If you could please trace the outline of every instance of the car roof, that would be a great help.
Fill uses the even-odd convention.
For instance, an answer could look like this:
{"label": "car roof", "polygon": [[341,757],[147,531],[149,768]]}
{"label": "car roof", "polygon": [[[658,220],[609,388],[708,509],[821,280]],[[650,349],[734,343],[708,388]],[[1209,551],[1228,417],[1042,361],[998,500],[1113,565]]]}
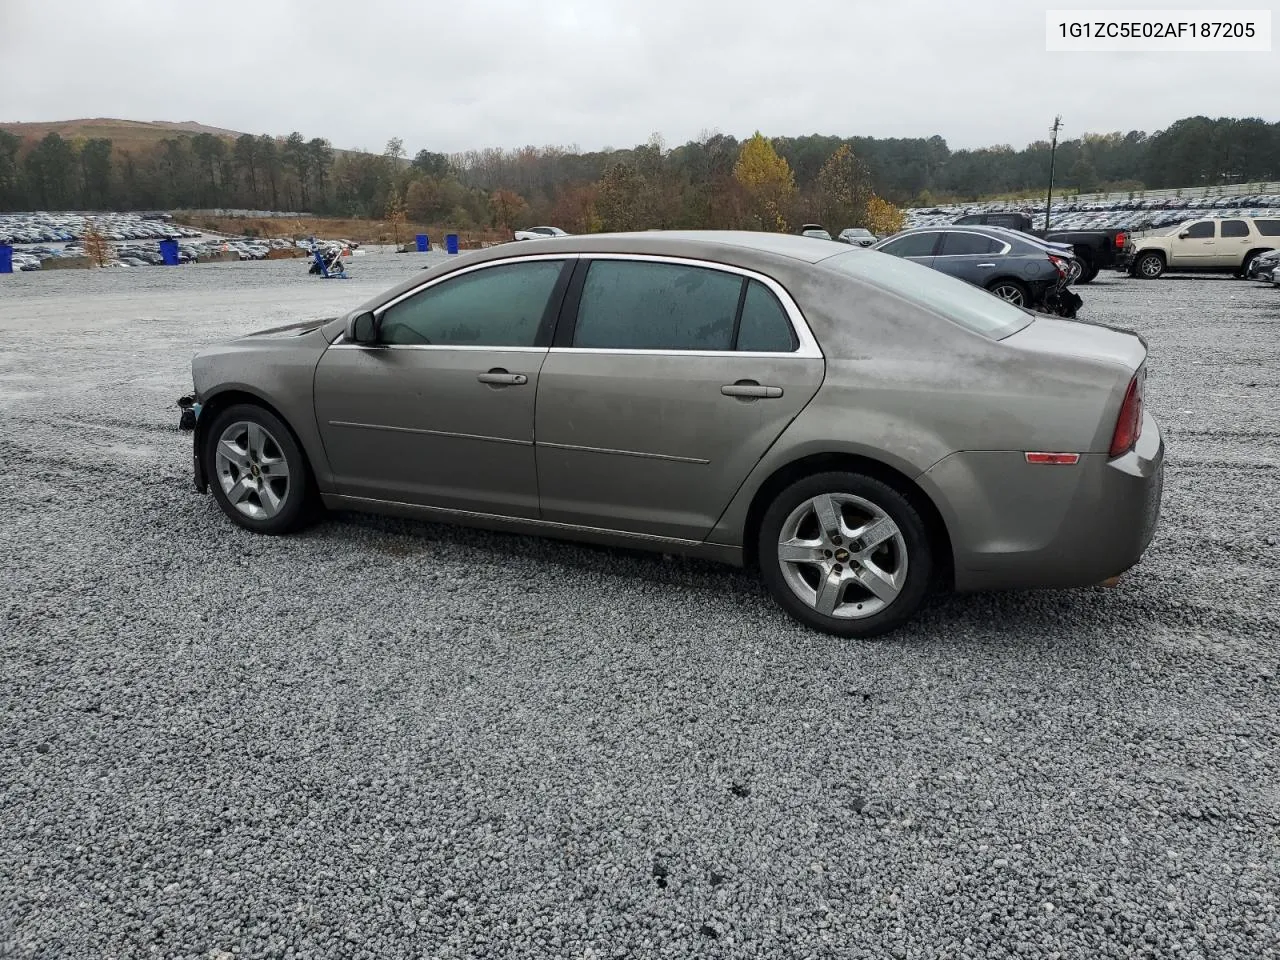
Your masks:
{"label": "car roof", "polygon": [[[772,269],[786,269],[848,254],[850,247],[828,240],[789,234],[725,230],[652,230],[620,233],[554,236],[537,241],[536,254],[525,244],[510,242],[472,251],[430,268],[432,277],[438,277],[466,267],[514,258],[563,254],[626,254],[680,257],[768,272]],[[416,272],[395,286],[374,296],[358,309],[370,309],[418,286],[426,279],[422,272]]]}
{"label": "car roof", "polygon": [[[555,252],[576,253],[643,253],[688,256],[700,248],[708,256],[731,254],[736,250],[750,251],[812,263],[840,254],[841,250],[827,241],[797,235],[750,231],[718,230],[650,230],[642,231],[577,235],[551,238],[537,247],[539,254]],[[488,254],[497,251],[512,256],[528,255],[528,249],[502,245],[485,249]]]}

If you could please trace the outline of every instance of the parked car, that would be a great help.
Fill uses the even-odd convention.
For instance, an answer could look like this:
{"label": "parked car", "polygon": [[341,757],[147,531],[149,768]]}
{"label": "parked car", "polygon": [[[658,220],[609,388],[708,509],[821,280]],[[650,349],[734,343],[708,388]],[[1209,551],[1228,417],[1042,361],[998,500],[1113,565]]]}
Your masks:
{"label": "parked car", "polygon": [[954,221],[955,225],[988,225],[1001,226],[1045,240],[1070,246],[1081,263],[1081,271],[1077,282],[1084,284],[1090,283],[1101,269],[1114,266],[1125,242],[1126,233],[1124,229],[1068,230],[1036,230],[1030,217],[1020,213],[987,213],[964,216]]}
{"label": "parked car", "polygon": [[568,235],[565,231],[557,227],[547,226],[537,226],[515,231],[513,235],[514,240],[518,241],[536,239],[544,239],[548,238]]}
{"label": "parked car", "polygon": [[1271,250],[1254,257],[1248,267],[1245,275],[1247,279],[1260,280],[1266,282],[1274,280],[1277,269],[1280,268],[1280,250]]}
{"label": "parked car", "polygon": [[828,231],[819,224],[803,224],[798,233],[802,236],[816,239],[831,240],[833,239]]}
{"label": "parked car", "polygon": [[836,239],[853,245],[864,247],[870,247],[875,243],[877,238],[868,230],[864,228],[854,228],[850,227],[843,230],[837,235]]}
{"label": "parked car", "polygon": [[1227,218],[1207,218],[1184,222],[1166,230],[1129,238],[1117,268],[1144,279],[1156,279],[1167,271],[1229,273],[1247,277],[1252,260],[1264,252],[1280,247],[1280,218],[1231,217]]}
{"label": "parked car", "polygon": [[1144,403],[1147,345],[1134,333],[1032,314],[944,273],[899,258],[795,236],[728,231],[676,231],[550,238],[531,251],[505,245],[479,250],[412,276],[341,317],[277,328],[201,350],[192,361],[194,394],[179,402],[195,412],[193,479],[237,525],[262,534],[281,534],[304,525],[317,507],[374,512],[698,556],[757,567],[779,605],[811,628],[849,637],[881,634],[910,620],[932,586],[961,590],[1088,586],[1111,581],[1138,562],[1152,537],[1160,509],[1164,442]]}
{"label": "parked car", "polygon": [[976,285],[1017,306],[1073,318],[1080,305],[1080,298],[1067,289],[1072,271],[1067,257],[1047,249],[1039,239],[999,228],[938,226],[906,230],[878,242],[869,249],[908,259]]}

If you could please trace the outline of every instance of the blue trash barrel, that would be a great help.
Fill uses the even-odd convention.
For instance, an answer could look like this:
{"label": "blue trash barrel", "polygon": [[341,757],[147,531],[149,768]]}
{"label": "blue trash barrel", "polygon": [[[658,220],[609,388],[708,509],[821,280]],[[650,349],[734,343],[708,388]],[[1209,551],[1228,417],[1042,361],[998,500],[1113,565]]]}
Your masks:
{"label": "blue trash barrel", "polygon": [[0,274],[9,274],[13,273],[12,255],[13,249],[9,244],[0,244]]}
{"label": "blue trash barrel", "polygon": [[165,265],[180,265],[178,242],[174,239],[164,239],[159,242],[160,251]]}
{"label": "blue trash barrel", "polygon": [[458,254],[459,250],[459,239],[457,234],[451,234],[446,234],[446,250],[449,255]]}
{"label": "blue trash barrel", "polygon": [[418,234],[416,237],[416,248],[418,252],[426,252],[428,249],[428,237],[424,234]]}

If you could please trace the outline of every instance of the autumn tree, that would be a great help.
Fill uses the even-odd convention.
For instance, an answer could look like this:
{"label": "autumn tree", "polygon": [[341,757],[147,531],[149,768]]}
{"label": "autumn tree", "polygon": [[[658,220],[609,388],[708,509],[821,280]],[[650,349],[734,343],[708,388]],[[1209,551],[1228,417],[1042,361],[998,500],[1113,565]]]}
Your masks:
{"label": "autumn tree", "polygon": [[511,190],[499,189],[490,196],[490,207],[495,224],[505,230],[509,230],[514,220],[527,205],[523,197]]}
{"label": "autumn tree", "polygon": [[758,131],[743,144],[734,171],[734,178],[744,191],[748,202],[748,221],[757,229],[785,232],[788,228],[787,217],[795,195],[796,189],[792,172],[786,161],[778,155],[772,143]]}
{"label": "autumn tree", "polygon": [[95,220],[89,218],[84,226],[83,245],[85,254],[95,266],[104,267],[114,260],[114,252],[111,245],[100,230]]}
{"label": "autumn tree", "polygon": [[434,177],[421,177],[411,181],[406,190],[405,199],[406,213],[416,223],[428,222],[439,213],[441,202],[441,191]]}
{"label": "autumn tree", "polygon": [[640,202],[645,186],[643,179],[637,171],[628,164],[618,163],[609,168],[599,182],[596,194],[595,206],[601,229],[607,232],[622,232],[643,229],[644,215]]}
{"label": "autumn tree", "polygon": [[389,196],[385,216],[386,222],[391,229],[393,242],[398,248],[401,244],[406,225],[406,215],[404,198],[397,191],[392,191]]}
{"label": "autumn tree", "polygon": [[551,211],[551,220],[571,233],[587,233],[599,231],[602,225],[596,211],[598,188],[593,184],[560,189]]}
{"label": "autumn tree", "polygon": [[867,205],[872,193],[870,176],[865,166],[847,144],[843,144],[830,157],[822,167],[817,177],[817,208],[821,222],[829,229],[837,231],[850,226],[862,226],[867,216]]}
{"label": "autumn tree", "polygon": [[893,234],[903,229],[905,222],[905,217],[902,211],[893,204],[872,193],[866,204],[866,228],[878,236]]}

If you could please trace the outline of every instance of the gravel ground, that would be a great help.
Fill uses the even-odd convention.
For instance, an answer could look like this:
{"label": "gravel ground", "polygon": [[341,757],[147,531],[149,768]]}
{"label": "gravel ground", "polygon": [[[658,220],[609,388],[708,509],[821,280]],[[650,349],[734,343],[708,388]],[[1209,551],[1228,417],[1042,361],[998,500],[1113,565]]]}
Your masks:
{"label": "gravel ground", "polygon": [[421,265],[420,257],[373,254],[353,260],[346,283],[312,279],[300,260],[0,277],[0,874],[0,955],[58,958],[407,957],[1114,957],[1257,958],[1280,956],[1280,513],[1280,290],[1222,279],[1100,280],[1084,290],[1085,317],[1140,330],[1151,342],[1149,402],[1166,431],[1169,453],[1163,524],[1140,569],[1116,588],[947,598],[911,627],[877,643],[841,642],[790,622],[749,576],[709,564],[383,519],[337,516],[297,538],[265,539],[240,531],[189,484],[190,435],[177,432],[175,398],[190,389],[188,358],[199,345],[301,317],[334,315]]}

